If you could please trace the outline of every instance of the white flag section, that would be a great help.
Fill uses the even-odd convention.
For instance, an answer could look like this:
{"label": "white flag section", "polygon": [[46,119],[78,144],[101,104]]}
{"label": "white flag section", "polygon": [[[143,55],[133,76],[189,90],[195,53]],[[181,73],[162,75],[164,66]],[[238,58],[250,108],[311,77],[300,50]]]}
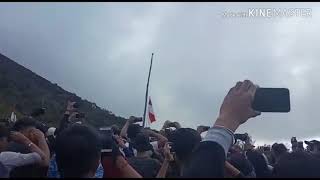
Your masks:
{"label": "white flag section", "polygon": [[17,119],[16,116],[14,112],[13,111],[10,118],[10,122],[15,123]]}
{"label": "white flag section", "polygon": [[149,96],[148,110],[148,116],[151,124],[152,123],[156,121],[156,120],[152,105],[151,99]]}

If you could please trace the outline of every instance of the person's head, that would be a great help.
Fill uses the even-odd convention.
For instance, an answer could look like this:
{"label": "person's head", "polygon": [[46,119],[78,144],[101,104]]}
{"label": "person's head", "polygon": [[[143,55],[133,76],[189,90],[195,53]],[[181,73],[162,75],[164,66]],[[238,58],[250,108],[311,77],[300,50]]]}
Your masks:
{"label": "person's head", "polygon": [[130,124],[127,131],[127,137],[132,140],[141,132],[142,132],[142,127],[138,124]]}
{"label": "person's head", "polygon": [[309,152],[316,153],[320,152],[320,142],[316,140],[311,140],[313,141],[305,141],[305,142],[307,145],[307,149]]}
{"label": "person's head", "polygon": [[256,176],[258,178],[266,178],[271,176],[271,172],[269,171],[267,161],[265,157],[260,153],[256,151],[247,151],[246,155],[248,159],[251,163],[253,166],[255,170]]}
{"label": "person's head", "polygon": [[138,153],[145,153],[149,156],[147,157],[151,157],[153,151],[151,150],[153,150],[153,146],[151,145],[149,140],[149,136],[148,136],[144,133],[138,133],[135,138],[133,143],[133,147],[137,150]]}
{"label": "person's head", "polygon": [[228,162],[240,171],[244,176],[249,177],[254,177],[256,176],[254,170],[252,163],[246,158],[244,154],[240,153],[232,153],[228,159]]}
{"label": "person's head", "polygon": [[6,126],[2,125],[0,125],[0,152],[4,151],[6,149],[8,145],[8,141],[9,135],[10,135],[9,130]]}
{"label": "person's head", "polygon": [[280,157],[288,152],[288,150],[285,145],[281,143],[282,144],[274,143],[272,146],[272,154],[276,157],[274,158],[279,159]]}
{"label": "person's head", "polygon": [[274,169],[274,173],[275,177],[284,178],[311,178],[320,177],[320,160],[305,152],[291,152],[293,153],[288,153],[282,156],[281,157],[276,165],[275,165]]}
{"label": "person's head", "polygon": [[62,177],[93,177],[99,164],[101,155],[101,145],[99,136],[97,132],[93,129],[89,127],[75,124],[62,131],[57,137],[55,146],[56,158],[57,163],[59,171]]}
{"label": "person's head", "polygon": [[172,131],[172,132],[169,137],[169,141],[173,144],[171,146],[172,149],[175,153],[175,158],[178,162],[183,163],[189,160],[190,157],[192,153],[196,146],[200,143],[201,139],[201,137],[199,133],[195,130],[190,128],[179,128],[179,129]]}
{"label": "person's head", "polygon": [[38,124],[37,123],[34,119],[27,117],[23,117],[25,118],[22,118],[15,123],[12,128],[13,131],[17,131],[21,132],[21,133],[32,141],[34,142],[34,138],[32,134],[32,130],[36,128]]}

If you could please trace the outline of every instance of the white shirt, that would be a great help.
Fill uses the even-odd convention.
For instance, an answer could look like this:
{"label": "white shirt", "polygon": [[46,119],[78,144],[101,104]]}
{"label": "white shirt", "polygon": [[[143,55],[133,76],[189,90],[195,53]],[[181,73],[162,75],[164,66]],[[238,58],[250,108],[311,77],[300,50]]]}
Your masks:
{"label": "white shirt", "polygon": [[37,163],[41,161],[41,158],[39,154],[35,152],[26,154],[23,154],[15,152],[11,152],[7,151],[8,152],[1,152],[0,155],[0,161],[7,170],[8,174],[6,176],[8,177],[11,170],[15,168],[16,167],[32,164]]}

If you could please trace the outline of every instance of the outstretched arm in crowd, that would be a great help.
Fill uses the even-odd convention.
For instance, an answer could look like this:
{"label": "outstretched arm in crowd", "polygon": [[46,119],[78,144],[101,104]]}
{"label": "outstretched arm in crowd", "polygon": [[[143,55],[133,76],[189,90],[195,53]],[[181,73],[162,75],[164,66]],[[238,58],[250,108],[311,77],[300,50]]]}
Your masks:
{"label": "outstretched arm in crowd", "polygon": [[142,178],[142,176],[131,166],[123,156],[118,156],[116,160],[116,165],[119,169],[121,171],[122,177],[123,178]]}
{"label": "outstretched arm in crowd", "polygon": [[45,135],[38,129],[33,129],[32,132],[33,136],[36,138],[37,144],[36,144],[42,151],[45,155],[44,158],[45,156],[44,162],[41,164],[44,166],[49,166],[50,158],[50,152],[49,147],[45,138]]}
{"label": "outstretched arm in crowd", "polygon": [[157,133],[149,129],[144,129],[144,130],[148,135],[157,139],[158,143],[158,147],[161,148],[165,146],[165,145],[168,141],[168,139],[164,136],[159,133]]}
{"label": "outstretched arm in crowd", "polygon": [[165,160],[164,160],[160,169],[156,177],[157,178],[165,178],[166,176],[167,171],[169,166],[169,162],[174,160],[172,154],[171,155],[169,145],[170,144],[166,143],[163,150],[164,152]]}
{"label": "outstretched arm in crowd", "polygon": [[67,128],[69,124],[69,119],[76,115],[77,114],[76,110],[78,109],[74,108],[74,104],[77,102],[73,102],[69,101],[67,103],[67,108],[64,114],[62,119],[59,124],[59,126],[57,130],[57,134],[59,134],[59,132],[63,131],[63,129]]}
{"label": "outstretched arm in crowd", "polygon": [[227,161],[225,163],[225,177],[230,178],[240,178],[244,177],[242,173],[236,168]]}
{"label": "outstretched arm in crowd", "polygon": [[[31,152],[36,153],[40,156],[39,166],[40,165],[44,167],[49,166],[50,153],[49,155],[47,151],[46,153],[46,148],[41,148],[39,147],[30,140],[25,136],[22,133],[18,132],[12,132],[10,136],[12,140],[18,143],[24,144],[24,145],[28,147]],[[28,162],[26,161],[20,161],[23,162]],[[24,165],[26,164],[22,164],[20,165]]]}
{"label": "outstretched arm in crowd", "polygon": [[127,139],[127,133],[129,125],[133,123],[134,119],[133,115],[132,117],[131,115],[128,120],[127,120],[125,124],[122,128],[120,134],[120,136]]}
{"label": "outstretched arm in crowd", "polygon": [[224,169],[225,165],[226,155],[230,147],[234,141],[234,133],[237,128],[242,124],[246,122],[249,118],[254,117],[261,113],[254,111],[251,107],[255,92],[257,87],[249,80],[245,80],[244,82],[239,82],[232,88],[230,90],[224,99],[220,109],[220,113],[212,128],[208,132],[205,138],[195,150],[191,159],[190,166],[184,175],[186,177],[224,177]]}

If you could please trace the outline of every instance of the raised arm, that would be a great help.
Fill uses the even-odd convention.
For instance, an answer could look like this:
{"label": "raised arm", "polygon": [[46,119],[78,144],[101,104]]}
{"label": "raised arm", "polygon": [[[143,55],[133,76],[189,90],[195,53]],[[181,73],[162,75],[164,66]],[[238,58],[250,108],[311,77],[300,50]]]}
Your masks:
{"label": "raised arm", "polygon": [[164,152],[164,154],[165,158],[157,175],[156,178],[165,178],[166,176],[169,165],[169,162],[174,160],[172,154],[170,152],[170,148],[168,143],[166,143],[163,150]]}
{"label": "raised arm", "polygon": [[133,123],[134,117],[132,116],[130,116],[128,120],[127,120],[125,124],[122,128],[120,134],[120,136],[127,139],[128,137],[127,136],[127,132],[129,125]]}
{"label": "raised arm", "polygon": [[255,112],[251,107],[256,89],[257,88],[250,80],[246,80],[243,82],[239,82],[232,88],[230,90],[224,99],[220,109],[220,113],[212,128],[210,128],[206,136],[199,146],[195,151],[191,159],[190,166],[184,175],[186,177],[224,177],[224,169],[225,165],[226,155],[231,145],[233,144],[234,140],[233,134],[235,131],[241,124],[246,122],[249,118],[254,117],[260,114],[259,112]]}
{"label": "raised arm", "polygon": [[158,142],[158,146],[160,147],[164,147],[164,146],[168,141],[168,139],[164,136],[159,133],[157,133],[149,129],[144,129],[144,132],[148,134],[149,136],[154,137],[156,138]]}
{"label": "raised arm", "polygon": [[39,129],[33,129],[32,132],[37,141],[37,145],[41,150],[44,154],[44,158],[42,166],[48,166],[50,161],[50,151],[44,135]]}
{"label": "raised arm", "polygon": [[122,178],[142,178],[142,176],[129,164],[123,156],[118,156],[116,160],[116,166],[118,167],[122,174]]}
{"label": "raised arm", "polygon": [[58,134],[66,128],[67,128],[70,122],[69,121],[70,117],[71,118],[77,114],[77,108],[74,107],[75,102],[68,101],[67,103],[67,107],[62,119],[59,123],[59,127],[57,129],[57,134]]}
{"label": "raised arm", "polygon": [[232,177],[230,178],[239,177],[237,178],[243,177],[242,173],[236,168],[227,161],[225,163],[225,177]]}
{"label": "raised arm", "polygon": [[41,158],[40,162],[38,162],[41,166],[45,166],[43,167],[49,166],[49,162],[50,154],[48,156],[48,152],[46,152],[46,148],[42,149],[40,148],[30,140],[21,133],[19,132],[11,132],[11,134],[10,136],[12,140],[18,143],[24,144],[24,145],[28,147],[31,152],[33,152],[37,153],[40,157]]}

